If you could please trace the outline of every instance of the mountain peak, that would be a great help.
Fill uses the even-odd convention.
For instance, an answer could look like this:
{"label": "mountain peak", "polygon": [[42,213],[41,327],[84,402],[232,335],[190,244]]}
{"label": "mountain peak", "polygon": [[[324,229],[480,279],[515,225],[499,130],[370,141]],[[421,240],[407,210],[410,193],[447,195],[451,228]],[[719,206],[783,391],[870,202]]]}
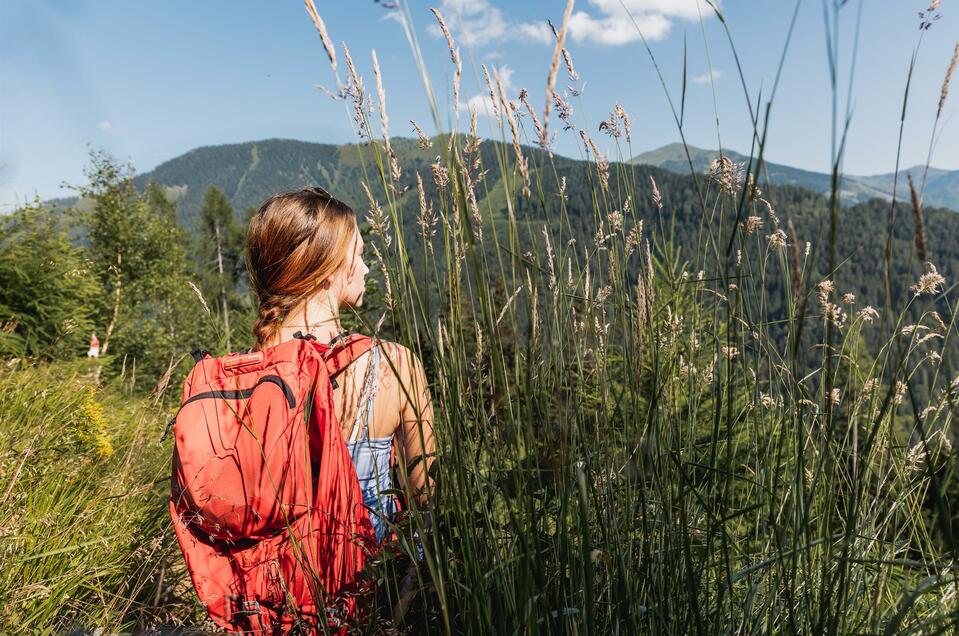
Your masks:
{"label": "mountain peak", "polygon": [[[708,171],[710,164],[719,154],[719,150],[711,150],[675,143],[671,143],[656,149],[638,154],[631,159],[628,163],[652,165],[679,174],[689,174],[690,160],[695,171],[701,173]],[[762,182],[768,182],[778,185],[792,185],[806,188],[821,193],[828,193],[832,187],[831,175],[764,161]],[[874,198],[891,199],[895,175],[890,173],[870,176],[843,175],[841,197],[843,203],[851,204]],[[929,167],[923,197],[924,204],[945,207],[959,211],[959,170],[951,171]],[[916,178],[926,170],[924,165],[900,170],[900,185],[908,172]],[[724,149],[722,154],[737,162],[748,162],[748,157],[736,151]]]}

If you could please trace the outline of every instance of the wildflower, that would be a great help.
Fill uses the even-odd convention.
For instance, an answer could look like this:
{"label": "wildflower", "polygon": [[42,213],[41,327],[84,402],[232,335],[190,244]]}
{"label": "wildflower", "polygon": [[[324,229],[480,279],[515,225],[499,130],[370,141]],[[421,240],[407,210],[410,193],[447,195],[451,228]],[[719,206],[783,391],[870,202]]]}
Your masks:
{"label": "wildflower", "polygon": [[894,398],[894,402],[897,406],[902,404],[903,400],[908,387],[904,382],[897,380]]}
{"label": "wildflower", "polygon": [[941,114],[942,110],[948,94],[949,83],[959,61],[959,42],[957,42],[951,59],[941,88],[941,92],[937,112],[937,119]]}
{"label": "wildflower", "polygon": [[435,183],[440,190],[444,190],[449,183],[448,171],[446,167],[442,165],[440,156],[438,155],[434,163],[431,167],[433,174]]}
{"label": "wildflower", "polygon": [[380,110],[380,116],[384,146],[390,165],[391,174],[394,184],[400,180],[401,173],[396,154],[391,145],[388,128],[388,117],[386,105],[386,97],[377,57],[375,50],[372,50],[372,64]]}
{"label": "wildflower", "polygon": [[879,380],[876,378],[871,378],[863,384],[861,393],[863,397],[867,397],[871,395],[874,390],[879,386]]}
{"label": "wildflower", "polygon": [[919,30],[927,30],[931,27],[933,23],[941,18],[941,14],[937,13],[941,3],[941,0],[931,0],[930,3],[925,11],[919,11],[918,15],[920,19]]}
{"label": "wildflower", "polygon": [[662,203],[662,196],[657,186],[655,179],[650,174],[649,178],[651,183],[652,189],[652,200],[654,204],[657,208],[661,210],[663,206]]}
{"label": "wildflower", "polygon": [[823,314],[826,319],[841,328],[844,325],[848,315],[838,306],[830,302],[825,302],[823,305]]}
{"label": "wildflower", "polygon": [[943,338],[943,335],[936,332],[932,332],[920,338],[917,342],[917,346],[925,343],[930,340],[938,338]]}
{"label": "wildflower", "polygon": [[905,336],[909,336],[916,331],[919,330],[919,331],[928,330],[928,328],[923,325],[906,325],[901,330],[900,335]]}
{"label": "wildflower", "polygon": [[937,311],[933,311],[929,313],[937,323],[939,327],[942,331],[946,331],[947,329],[946,325]]}
{"label": "wildflower", "polygon": [[578,80],[579,76],[574,67],[571,56],[568,50],[564,47],[562,50],[563,59],[567,69],[567,73],[570,81],[574,82]]}
{"label": "wildflower", "polygon": [[96,392],[91,386],[85,386],[82,399],[78,410],[74,415],[74,423],[76,438],[81,445],[91,450],[100,458],[105,459],[112,455],[114,450],[111,439],[107,430],[107,425],[102,406],[96,399]]}
{"label": "wildflower", "polygon": [[762,228],[763,221],[761,217],[757,216],[749,216],[746,220],[741,223],[744,234],[748,236]]}
{"label": "wildflower", "polygon": [[765,409],[771,409],[775,407],[776,403],[774,399],[769,395],[763,392],[760,397],[760,402]]}
{"label": "wildflower", "polygon": [[336,74],[337,66],[335,48],[326,30],[325,24],[319,15],[315,7],[313,0],[305,0],[306,8],[320,37],[323,47],[329,58],[333,72]]}
{"label": "wildflower", "polygon": [[549,288],[551,291],[555,291],[557,287],[557,278],[554,266],[554,255],[547,226],[543,226],[543,234],[545,239],[547,258],[549,269]]}
{"label": "wildflower", "polygon": [[[573,6],[573,0],[567,0],[562,23],[559,32],[553,31],[556,38],[552,61],[547,80],[546,91],[546,102],[543,115],[545,125],[548,126],[550,101],[549,100],[551,95],[555,93],[554,88],[558,69],[560,53],[563,57],[567,64],[568,72],[573,75],[571,60],[564,48],[566,33],[572,12]],[[541,145],[545,145],[545,140],[541,139]],[[543,134],[545,137],[546,129],[544,126]]]}
{"label": "wildflower", "polygon": [[623,226],[623,214],[618,211],[614,211],[609,214],[608,219],[608,223],[611,231],[616,232],[622,230]]}
{"label": "wildflower", "polygon": [[204,298],[202,292],[195,283],[194,284],[191,280],[188,284],[197,296],[202,306],[208,315],[211,315],[211,311]]}
{"label": "wildflower", "polygon": [[498,102],[488,70],[485,64],[482,65],[482,69],[489,94],[491,107],[498,126],[502,126],[502,123],[500,115]]}
{"label": "wildflower", "polygon": [[838,388],[833,388],[830,393],[830,402],[834,405],[839,405],[841,401],[841,390]]}
{"label": "wildflower", "polygon": [[841,301],[845,304],[855,304],[855,295],[851,293],[846,293],[841,296]]}
{"label": "wildflower", "polygon": [[720,156],[713,160],[709,169],[708,178],[713,181],[716,182],[721,192],[734,196],[738,191],[743,174],[744,164],[734,162],[725,156]]}
{"label": "wildflower", "polygon": [[721,352],[723,356],[726,360],[731,360],[737,357],[739,354],[738,348],[726,346],[721,346]]}
{"label": "wildflower", "polygon": [[600,154],[598,149],[592,140],[584,130],[580,130],[580,135],[586,147],[586,150],[592,152],[596,165],[598,178],[603,189],[608,191],[609,167],[609,163],[608,159]]}
{"label": "wildflower", "polygon": [[518,95],[521,102],[527,109],[532,119],[539,141],[540,147],[545,150],[549,148],[549,141],[547,137],[547,133],[535,112],[528,100],[528,91],[523,87]]}
{"label": "wildflower", "polygon": [[371,247],[373,248],[376,259],[383,275],[385,287],[385,306],[388,311],[392,311],[394,307],[394,300],[390,274],[385,262],[380,251],[374,243],[370,243]]}
{"label": "wildflower", "polygon": [[434,15],[437,21],[439,27],[446,40],[451,59],[454,65],[459,63],[458,47],[456,47],[452,36],[443,17],[438,9],[432,7],[431,11]]}
{"label": "wildflower", "polygon": [[928,294],[933,295],[937,294],[941,291],[939,287],[945,284],[945,279],[937,271],[935,267],[932,263],[926,263],[927,267],[929,271],[921,275],[919,281],[909,289],[917,296],[924,294]]}
{"label": "wildflower", "polygon": [[921,441],[911,447],[905,459],[905,471],[907,474],[917,472],[921,469],[921,464],[924,464],[928,455],[926,447]]}
{"label": "wildflower", "polygon": [[419,147],[423,149],[428,149],[432,146],[432,142],[427,136],[420,126],[412,119],[410,121],[418,137],[419,143]]}
{"label": "wildflower", "polygon": [[622,106],[618,102],[614,109],[613,114],[621,120],[626,137],[627,143],[631,143],[631,122],[628,115]]}
{"label": "wildflower", "polygon": [[872,322],[879,318],[879,313],[876,309],[871,306],[867,306],[859,311],[858,315],[863,321],[868,322]]}
{"label": "wildflower", "polygon": [[[614,138],[619,138],[625,133],[627,142],[631,142],[631,124],[628,115],[621,105],[617,103],[609,118],[601,122],[599,126],[599,130],[604,132]],[[623,128],[620,128],[621,121]]]}
{"label": "wildflower", "polygon": [[429,244],[429,239],[435,235],[435,226],[437,218],[433,211],[432,203],[427,200],[421,175],[417,172],[417,186],[419,209],[419,213],[417,217],[417,224],[420,228],[420,234],[424,240]]}
{"label": "wildflower", "polygon": [[557,110],[557,115],[564,124],[563,130],[566,131],[575,128],[571,122],[571,120],[573,109],[571,105],[566,98],[564,93],[563,97],[554,92],[552,94],[553,103]]}
{"label": "wildflower", "polygon": [[364,110],[368,107],[368,100],[366,96],[362,80],[356,70],[347,45],[343,43],[344,54],[349,72],[349,82],[345,90],[346,94],[351,97],[354,111],[354,119],[358,128],[358,134],[361,139],[366,138],[372,140],[372,136],[368,126],[369,118]]}
{"label": "wildflower", "polygon": [[774,226],[778,228],[780,221],[774,207],[769,200],[763,198],[759,198],[758,201],[762,203],[766,207],[767,213]]}
{"label": "wildflower", "polygon": [[627,256],[631,255],[634,250],[641,245],[643,227],[643,223],[642,219],[638,224],[632,228],[626,237],[625,241],[625,245]]}
{"label": "wildflower", "polygon": [[787,245],[786,235],[784,231],[780,229],[771,234],[766,236],[766,238],[769,244],[770,248],[777,250],[784,249]]}
{"label": "wildflower", "polygon": [[817,293],[819,301],[823,305],[827,304],[829,296],[836,289],[833,281],[827,279],[820,282],[817,286]]}
{"label": "wildflower", "polygon": [[507,311],[524,287],[521,284],[508,299],[498,316],[495,324],[498,326],[502,320],[505,315]]}
{"label": "wildflower", "polygon": [[390,222],[382,208],[374,198],[367,184],[363,181],[362,186],[370,204],[370,209],[369,213],[365,219],[374,233],[381,237],[386,247],[391,246],[391,237],[389,233],[390,226]]}

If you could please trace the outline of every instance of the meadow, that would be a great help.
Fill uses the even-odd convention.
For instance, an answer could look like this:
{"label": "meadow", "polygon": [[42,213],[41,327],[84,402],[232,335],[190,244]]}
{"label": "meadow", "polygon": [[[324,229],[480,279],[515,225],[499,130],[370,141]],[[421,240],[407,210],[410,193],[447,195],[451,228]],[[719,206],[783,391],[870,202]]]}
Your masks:
{"label": "meadow", "polygon": [[[578,128],[571,116],[581,81],[565,42],[569,1],[545,84],[512,98],[495,72],[482,66],[501,136],[493,154],[483,154],[476,115],[453,109],[454,130],[416,142],[438,160],[412,175],[398,156],[375,52],[366,81],[346,44],[336,48],[311,0],[305,2],[319,34],[365,166],[363,221],[376,266],[370,306],[349,324],[409,345],[426,364],[436,407],[437,457],[430,510],[416,510],[400,528],[396,547],[367,568],[379,591],[373,619],[355,627],[358,633],[632,634],[637,633],[942,633],[959,623],[955,433],[958,394],[954,263],[937,263],[936,237],[926,237],[921,182],[901,184],[902,200],[880,204],[887,222],[874,230],[884,249],[871,305],[853,289],[857,256],[838,237],[844,115],[834,115],[834,192],[820,201],[823,215],[813,224],[762,179],[766,134],[776,94],[763,95],[748,163],[717,159],[705,175],[692,170],[683,199],[650,176],[640,181],[623,159],[633,156],[630,115],[617,103],[602,127]],[[224,351],[245,346],[252,309],[228,274],[242,271],[242,258],[216,241],[220,264],[204,281],[171,266],[186,253],[136,263],[111,228],[148,217],[155,235],[178,231],[167,203],[134,191],[130,175],[100,156],[84,195],[94,203],[82,246],[65,235],[53,246],[80,274],[43,279],[9,237],[0,247],[0,274],[40,292],[2,327],[0,378],[0,632],[107,632],[178,628],[211,631],[186,577],[166,511],[171,443],[163,434],[188,362],[185,332]],[[115,351],[94,362],[59,355],[64,342],[84,338],[97,319],[116,322]],[[549,147],[552,132],[578,137],[589,160],[576,182],[559,173]],[[56,239],[60,222],[38,206],[10,222]],[[458,104],[463,61],[440,11],[433,12],[449,44],[452,104]],[[97,284],[100,306],[81,318],[56,314],[43,300],[83,303]],[[841,3],[828,1],[827,41],[838,49]],[[211,200],[204,224],[240,236]],[[591,134],[612,138],[620,156],[602,154]],[[937,124],[956,62],[955,55],[943,82]],[[428,77],[414,32],[411,60]],[[670,93],[662,95],[678,109],[686,95]],[[484,177],[496,162],[496,192]],[[446,117],[431,103],[438,130]],[[14,308],[11,290],[0,305]]]}

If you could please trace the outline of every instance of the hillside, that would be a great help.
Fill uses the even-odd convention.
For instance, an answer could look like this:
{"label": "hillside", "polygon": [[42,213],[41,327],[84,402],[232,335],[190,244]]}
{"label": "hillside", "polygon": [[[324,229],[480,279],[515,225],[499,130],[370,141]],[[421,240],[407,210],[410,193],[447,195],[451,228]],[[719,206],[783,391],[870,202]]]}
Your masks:
{"label": "hillside", "polygon": [[[629,163],[653,165],[678,174],[689,174],[689,160],[698,172],[707,172],[710,164],[719,155],[718,151],[689,146],[689,159],[682,144],[674,143],[637,155],[631,159]],[[844,204],[853,204],[875,198],[891,200],[894,173],[869,176],[843,175],[842,198]],[[821,194],[831,191],[831,175],[774,163],[765,162],[765,179],[772,184],[800,186]],[[949,171],[930,167],[927,178],[924,199],[925,206],[945,207],[959,212],[959,170]],[[906,173],[911,173],[918,186],[922,178],[923,165],[900,171],[897,199],[908,200]],[[735,162],[747,162],[749,157],[726,148],[725,154]]]}
{"label": "hillside", "polygon": [[[213,185],[223,190],[240,216],[276,192],[319,183],[352,206],[363,220],[370,210],[361,182],[379,183],[372,147],[354,144],[336,145],[274,139],[262,141],[198,148],[136,177],[140,187],[155,180],[178,198],[179,222],[189,230],[195,227],[205,189]],[[581,245],[590,245],[596,230],[593,201],[595,173],[594,164],[556,155],[551,158],[538,149],[526,148],[532,181],[567,178],[565,213],[556,201],[513,196],[513,215],[521,220],[518,238],[522,244],[540,233],[544,224],[556,229],[564,243],[573,238]],[[649,176],[655,178],[663,195],[674,243],[682,248],[699,230],[702,219],[693,180],[680,169],[674,146],[636,157],[631,164],[611,163],[610,189],[622,188],[612,196],[613,201],[625,199],[627,183],[635,194],[633,205],[637,214],[658,234],[660,216],[650,200]],[[882,305],[882,269],[889,204],[878,198],[868,198],[845,207],[839,219],[837,255],[846,260],[835,279],[854,290],[864,304]],[[817,248],[828,243],[828,212],[826,199],[816,192],[828,176],[772,164],[768,165],[770,181],[780,184],[763,188],[784,221],[793,221],[801,245],[808,241]],[[415,271],[422,272],[417,223],[416,173],[421,174],[428,199],[439,199],[430,167],[446,142],[436,138],[430,149],[421,149],[414,139],[392,139],[402,170],[398,208],[401,229],[411,247],[408,253]],[[486,175],[477,188],[478,207],[500,237],[500,243],[485,241],[484,250],[488,259],[509,259],[502,241],[509,218],[505,192],[517,192],[518,179],[511,171],[505,181],[501,168],[503,157],[512,165],[511,146],[486,139],[479,148]],[[929,257],[949,279],[959,274],[959,246],[949,238],[959,235],[959,217],[953,211],[926,206],[925,218]],[[912,215],[899,214],[892,248],[899,254],[893,267],[894,288],[904,293],[917,275],[906,257],[912,252]],[[705,170],[712,156],[709,151],[691,148],[695,167]],[[372,188],[380,205],[385,204],[382,186]],[[946,178],[948,174],[931,173],[930,182]],[[825,264],[819,260],[814,266],[825,276]],[[736,161],[745,159],[741,155],[729,154]],[[856,197],[865,197],[866,189],[860,189]]]}

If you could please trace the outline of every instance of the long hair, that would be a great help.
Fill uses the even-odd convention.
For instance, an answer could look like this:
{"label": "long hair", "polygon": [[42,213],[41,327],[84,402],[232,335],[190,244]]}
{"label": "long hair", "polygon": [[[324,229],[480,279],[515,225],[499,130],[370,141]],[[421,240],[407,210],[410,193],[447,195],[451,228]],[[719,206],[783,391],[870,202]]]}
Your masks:
{"label": "long hair", "polygon": [[259,306],[258,317],[253,328],[257,349],[262,349],[273,340],[287,314],[327,280],[345,261],[357,229],[355,213],[350,207],[321,188],[309,188],[275,195],[263,203],[251,220],[246,237],[246,260],[252,288],[258,299]]}

